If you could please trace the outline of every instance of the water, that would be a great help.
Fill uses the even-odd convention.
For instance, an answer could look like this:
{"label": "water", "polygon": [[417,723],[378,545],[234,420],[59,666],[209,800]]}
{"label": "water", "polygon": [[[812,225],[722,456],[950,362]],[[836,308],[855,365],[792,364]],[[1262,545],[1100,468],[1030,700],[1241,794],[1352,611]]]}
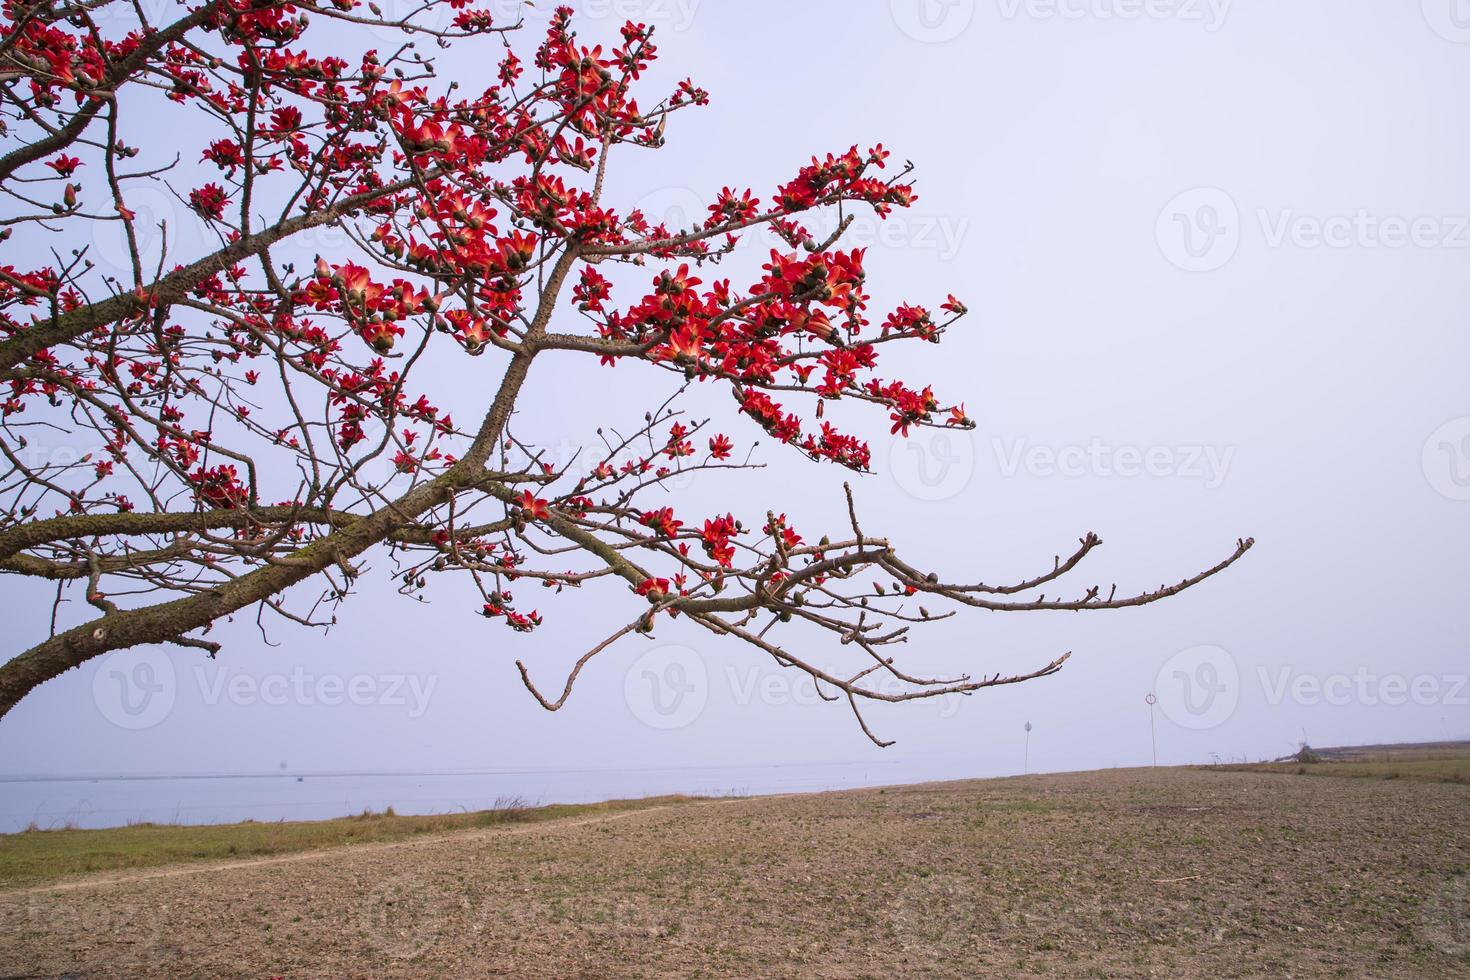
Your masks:
{"label": "water", "polygon": [[751,795],[817,791],[995,775],[976,771],[960,762],[885,761],[879,762],[604,770],[490,770],[426,772],[293,772],[56,776],[0,776],[0,832],[16,832],[33,824],[41,828],[118,826],[140,822],[200,824],[231,822],[323,819],[391,807],[402,815],[489,809],[514,798],[528,805],[589,802],[679,793],[704,796]]}

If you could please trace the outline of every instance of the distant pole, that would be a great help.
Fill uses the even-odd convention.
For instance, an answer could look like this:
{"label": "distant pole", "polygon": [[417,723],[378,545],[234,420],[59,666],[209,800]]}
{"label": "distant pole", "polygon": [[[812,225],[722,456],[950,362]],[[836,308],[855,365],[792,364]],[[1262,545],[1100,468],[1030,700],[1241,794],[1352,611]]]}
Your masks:
{"label": "distant pole", "polygon": [[1025,736],[1025,745],[1023,757],[1023,774],[1029,774],[1029,736],[1032,729],[1032,723],[1028,721],[1024,724]]}
{"label": "distant pole", "polygon": [[1157,698],[1153,692],[1149,692],[1146,696],[1145,700],[1149,708],[1150,727],[1152,754],[1152,765],[1157,768],[1157,750],[1156,737],[1155,714],[1154,705],[1156,704]]}

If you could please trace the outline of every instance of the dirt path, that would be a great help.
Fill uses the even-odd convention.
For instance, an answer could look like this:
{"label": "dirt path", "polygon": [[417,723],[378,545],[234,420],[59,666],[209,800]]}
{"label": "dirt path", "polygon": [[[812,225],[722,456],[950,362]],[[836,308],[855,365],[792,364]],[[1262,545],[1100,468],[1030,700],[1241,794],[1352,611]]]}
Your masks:
{"label": "dirt path", "polygon": [[1470,976],[1470,786],[1159,769],[1094,773],[842,793],[693,803],[266,858],[108,874],[0,894],[0,977],[676,977],[697,976],[882,977],[905,976]]}
{"label": "dirt path", "polygon": [[[342,858],[345,849],[356,855],[423,845],[454,843],[469,846],[478,838],[528,832],[534,829],[568,829],[623,820],[638,814],[667,809],[726,805],[737,801],[733,799],[691,801],[581,817],[571,817],[550,821],[540,825],[504,825],[491,828],[459,830],[440,834],[429,834],[397,840],[356,844],[277,855],[226,861],[202,861],[125,871],[82,875],[47,884],[0,891],[0,898],[23,899],[45,894],[123,885],[147,880],[223,872],[266,866]],[[782,799],[785,795],[764,797],[764,799]]]}

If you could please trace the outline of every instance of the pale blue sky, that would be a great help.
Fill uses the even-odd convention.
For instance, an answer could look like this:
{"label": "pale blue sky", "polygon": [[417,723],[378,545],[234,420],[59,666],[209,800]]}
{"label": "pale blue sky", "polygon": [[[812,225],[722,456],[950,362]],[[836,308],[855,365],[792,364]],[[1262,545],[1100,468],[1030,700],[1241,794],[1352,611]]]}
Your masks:
{"label": "pale blue sky", "polygon": [[[965,403],[979,429],[946,445],[892,446],[881,416],[868,416],[876,472],[855,485],[866,527],[898,539],[916,564],[988,580],[1037,572],[1091,529],[1106,542],[1075,580],[1149,589],[1215,563],[1245,534],[1259,545],[1239,566],[1187,595],[1140,610],[1095,614],[965,615],[916,633],[908,655],[926,670],[1012,671],[1076,652],[1060,676],[963,700],[870,710],[871,724],[898,743],[881,757],[952,765],[956,773],[1014,771],[1028,719],[1033,770],[1144,764],[1151,757],[1145,693],[1157,688],[1160,761],[1285,754],[1304,736],[1317,745],[1470,736],[1465,556],[1470,540],[1470,330],[1470,136],[1470,16],[1456,21],[1454,4],[1333,0],[1150,1],[934,0],[787,3],[609,0],[583,6],[582,35],[611,37],[624,15],[660,25],[651,92],[689,75],[712,92],[712,106],[675,117],[665,151],[614,156],[609,184],[615,203],[673,209],[728,184],[767,193],[812,154],[879,142],[918,165],[919,204],[884,235],[867,228],[874,309],[956,293],[974,311],[941,345],[902,352],[903,373]],[[393,595],[380,578],[327,636],[275,625],[267,648],[249,615],[217,630],[226,652],[200,676],[194,651],[167,650],[176,683],[170,710],[151,728],[119,728],[96,663],[45,685],[0,723],[0,773],[263,771],[287,761],[293,769],[573,768],[838,762],[878,757],[843,706],[788,704],[787,676],[749,649],[673,623],[594,660],[563,711],[548,715],[520,687],[512,661],[521,656],[547,688],[582,650],[631,617],[624,596],[593,592],[528,638],[485,626],[467,595],[444,590],[426,607]],[[590,444],[596,424],[641,417],[653,374],[565,358],[536,364],[517,433],[557,447]],[[690,511],[783,509],[812,536],[841,526],[840,473],[767,451],[768,470],[679,491]],[[374,704],[266,703],[250,686],[300,669],[314,677],[371,678]],[[13,650],[45,631],[46,591],[6,579],[0,594]],[[707,678],[692,718],[650,710],[643,674],[692,684],[691,656]],[[472,403],[497,366],[486,356],[444,375]],[[441,73],[475,86],[489,59],[470,50],[443,59]],[[385,687],[406,673],[427,693],[394,704]],[[1205,709],[1198,684],[1230,686]],[[707,408],[746,435],[723,399]],[[759,264],[759,245],[727,274]],[[639,657],[673,643],[693,652]],[[1395,676],[1415,691],[1397,702]]]}

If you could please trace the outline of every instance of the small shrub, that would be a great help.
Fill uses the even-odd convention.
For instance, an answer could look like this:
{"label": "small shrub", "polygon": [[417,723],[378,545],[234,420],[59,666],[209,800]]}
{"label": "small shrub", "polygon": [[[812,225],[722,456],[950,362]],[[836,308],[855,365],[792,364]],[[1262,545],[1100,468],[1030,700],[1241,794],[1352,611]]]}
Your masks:
{"label": "small shrub", "polygon": [[1306,743],[1302,743],[1300,749],[1293,757],[1294,761],[1305,764],[1317,764],[1323,762],[1323,758],[1317,753]]}

